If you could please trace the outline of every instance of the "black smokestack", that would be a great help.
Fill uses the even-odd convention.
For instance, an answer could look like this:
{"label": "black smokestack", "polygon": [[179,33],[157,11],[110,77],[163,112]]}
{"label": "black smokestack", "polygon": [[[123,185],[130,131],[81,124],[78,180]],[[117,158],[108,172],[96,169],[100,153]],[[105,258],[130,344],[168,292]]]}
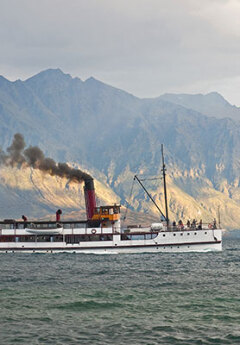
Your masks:
{"label": "black smokestack", "polygon": [[26,165],[35,169],[40,170],[53,176],[65,177],[71,181],[79,182],[92,180],[92,177],[88,174],[84,172],[79,169],[72,168],[65,163],[56,163],[53,159],[46,157],[40,148],[36,146],[30,146],[25,149],[26,144],[25,143],[23,135],[19,133],[16,133],[13,140],[11,145],[7,149],[7,153],[0,151],[0,163],[9,166],[19,166]]}
{"label": "black smokestack", "polygon": [[89,180],[85,180],[84,192],[85,198],[86,211],[88,220],[92,219],[92,218],[94,214],[94,210],[96,207],[96,201],[95,192],[94,183],[93,179],[87,179]]}

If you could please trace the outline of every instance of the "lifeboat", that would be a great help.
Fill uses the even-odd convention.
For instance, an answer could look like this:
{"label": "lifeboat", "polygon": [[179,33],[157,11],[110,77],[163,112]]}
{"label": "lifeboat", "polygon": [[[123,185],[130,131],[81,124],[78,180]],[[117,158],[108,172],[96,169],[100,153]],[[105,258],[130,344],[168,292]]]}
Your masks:
{"label": "lifeboat", "polygon": [[40,235],[54,235],[61,234],[63,230],[63,227],[59,224],[56,225],[56,227],[47,228],[45,227],[42,228],[34,226],[34,224],[32,224],[32,226],[25,228],[25,231],[31,234]]}

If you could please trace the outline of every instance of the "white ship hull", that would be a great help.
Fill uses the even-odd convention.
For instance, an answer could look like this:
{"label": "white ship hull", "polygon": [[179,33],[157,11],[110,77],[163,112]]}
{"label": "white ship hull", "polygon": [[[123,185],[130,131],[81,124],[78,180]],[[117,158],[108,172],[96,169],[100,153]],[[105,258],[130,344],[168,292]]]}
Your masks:
{"label": "white ship hull", "polygon": [[[24,242],[20,239],[28,232],[24,229],[20,230],[15,230],[15,241],[7,242],[0,242],[0,253],[7,253],[20,252],[29,253],[58,253],[63,252],[74,253],[97,254],[118,254],[123,253],[127,254],[138,253],[167,253],[196,252],[222,251],[222,230],[218,229],[189,230],[165,231],[151,234],[148,229],[143,233],[128,233],[122,234],[114,232],[112,228],[94,228],[96,229],[88,228],[73,229],[63,229],[63,241],[53,242],[53,236],[48,237],[48,241],[39,241],[39,236],[35,235],[33,241]],[[82,241],[77,239],[84,235],[89,237],[90,241]],[[68,238],[72,238],[79,243],[68,243]],[[1,230],[7,237],[11,230]],[[106,240],[106,236],[111,236],[111,240]],[[99,240],[101,237],[105,236],[105,240]],[[155,238],[149,239],[150,236]],[[94,240],[97,236],[98,240]]]}

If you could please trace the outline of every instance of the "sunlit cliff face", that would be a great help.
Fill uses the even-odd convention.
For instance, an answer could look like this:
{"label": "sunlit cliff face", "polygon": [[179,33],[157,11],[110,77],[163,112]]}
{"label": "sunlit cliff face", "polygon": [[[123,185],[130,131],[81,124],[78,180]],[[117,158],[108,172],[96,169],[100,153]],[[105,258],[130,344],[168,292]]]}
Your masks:
{"label": "sunlit cliff face", "polygon": [[[22,214],[26,214],[30,217],[54,219],[57,207],[63,209],[63,217],[69,218],[70,214],[74,219],[86,219],[85,210],[85,204],[82,184],[70,183],[68,179],[45,174],[38,170],[34,170],[28,167],[24,169],[19,169],[16,167],[1,167],[0,174],[0,191],[1,199],[6,201],[0,205],[0,218],[18,218]],[[206,180],[205,186],[195,185],[199,178],[192,176],[194,188],[197,188],[198,195],[195,199],[177,186],[178,179],[168,177],[168,201],[171,221],[181,219],[185,222],[189,219],[203,219],[203,221],[208,223],[217,217],[218,206],[220,209],[222,226],[226,225],[232,228],[237,228],[240,221],[240,204],[236,202],[240,195],[238,188],[228,186],[227,182],[222,186],[223,192],[216,191]],[[136,187],[131,203],[134,209],[145,213],[133,213],[130,211],[128,215],[128,222],[137,223],[151,222],[151,218],[157,220],[159,216],[154,206],[145,196],[141,195],[141,190]],[[111,204],[120,202],[120,198],[115,194],[109,186],[95,179],[95,183],[98,200],[98,205]],[[162,188],[160,184],[157,188],[148,188],[151,194],[165,213]],[[124,176],[119,176],[119,183],[126,183]],[[235,198],[236,201],[229,198],[230,191]],[[125,212],[123,208],[122,216]]]}
{"label": "sunlit cliff face", "polygon": [[[0,209],[0,218],[8,218],[10,217],[17,218],[23,213],[29,215],[29,217],[54,217],[57,208],[63,208],[63,219],[69,212],[76,211],[73,216],[79,219],[85,219],[85,203],[83,189],[83,183],[75,183],[66,178],[61,178],[57,176],[53,176],[31,168],[27,167],[20,169],[16,167],[10,167],[2,166],[0,170],[0,194],[5,201]],[[119,202],[119,198],[113,193],[111,189],[107,187],[103,184],[95,180],[98,198],[98,202],[103,204]]]}

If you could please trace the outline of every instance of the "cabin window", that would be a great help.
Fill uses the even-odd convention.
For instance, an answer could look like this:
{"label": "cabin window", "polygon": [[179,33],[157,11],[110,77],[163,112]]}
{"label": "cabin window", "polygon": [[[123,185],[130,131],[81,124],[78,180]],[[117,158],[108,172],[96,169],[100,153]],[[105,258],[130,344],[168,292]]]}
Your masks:
{"label": "cabin window", "polygon": [[37,237],[37,242],[50,242],[50,237],[52,236],[48,235],[40,235],[38,236]]}
{"label": "cabin window", "polygon": [[66,235],[65,238],[66,243],[68,243],[75,244],[80,242],[80,235]]}
{"label": "cabin window", "polygon": [[145,234],[145,239],[147,240],[152,239],[152,233],[148,234]]}
{"label": "cabin window", "polygon": [[34,236],[29,236],[31,235],[27,236],[29,235],[24,236],[20,235],[22,236],[18,236],[18,241],[21,242],[35,242],[35,238],[37,237]]}
{"label": "cabin window", "polygon": [[63,235],[58,235],[54,236],[50,236],[50,241],[53,242],[63,242]]}
{"label": "cabin window", "polygon": [[71,225],[73,226],[71,227],[76,228],[84,228],[85,226],[85,224],[76,223]]}
{"label": "cabin window", "polygon": [[9,236],[4,235],[0,236],[0,242],[15,242],[15,236]]}
{"label": "cabin window", "polygon": [[81,242],[98,241],[112,241],[113,239],[113,235],[109,234],[105,234],[97,235],[99,234],[95,234],[93,235],[66,235],[65,238],[66,243],[71,244],[75,244]]}
{"label": "cabin window", "polygon": [[135,235],[131,235],[131,239],[134,240],[144,240],[145,238],[144,239],[144,234],[133,234]]}
{"label": "cabin window", "polygon": [[156,238],[158,234],[156,233],[151,233],[149,234],[145,234],[145,238],[146,240]]}
{"label": "cabin window", "polygon": [[67,224],[63,224],[63,228],[66,229],[70,229],[71,227],[69,223],[65,223]]}
{"label": "cabin window", "polygon": [[121,240],[130,240],[131,239],[129,234],[121,234]]}
{"label": "cabin window", "polygon": [[121,234],[121,240],[147,240],[152,239],[156,237],[157,237],[158,234],[156,233],[139,234],[131,234],[127,233],[129,234],[124,233],[126,234]]}
{"label": "cabin window", "polygon": [[99,235],[99,240],[102,241],[112,241],[113,239],[113,235],[109,235],[103,234],[105,235]]}

